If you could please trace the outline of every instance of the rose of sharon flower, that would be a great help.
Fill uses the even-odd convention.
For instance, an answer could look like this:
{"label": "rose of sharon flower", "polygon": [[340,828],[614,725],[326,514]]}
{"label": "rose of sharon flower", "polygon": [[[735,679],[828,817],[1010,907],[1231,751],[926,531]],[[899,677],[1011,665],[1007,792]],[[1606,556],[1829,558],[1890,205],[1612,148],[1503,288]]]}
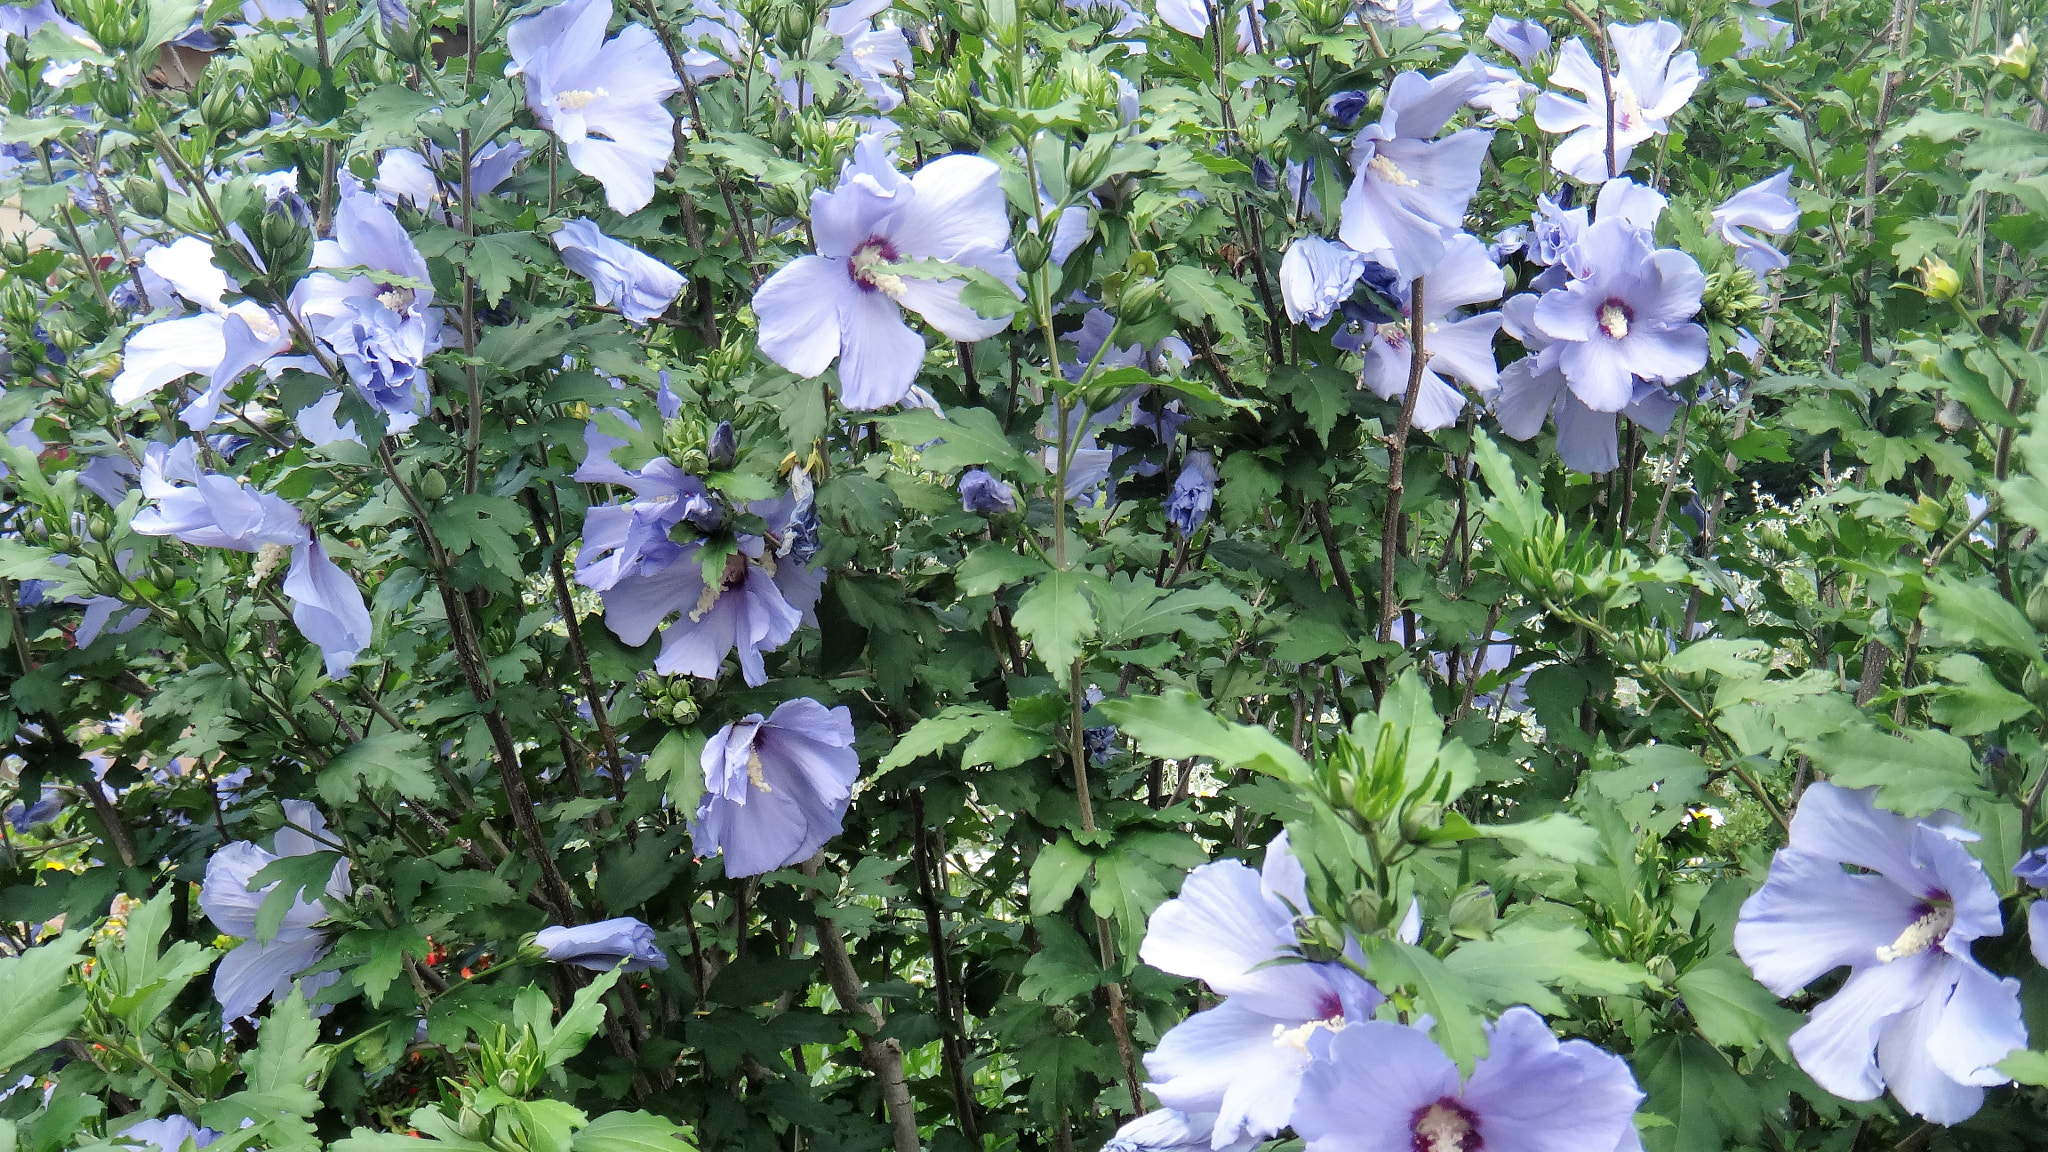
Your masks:
{"label": "rose of sharon flower", "polygon": [[[249,368],[286,350],[290,344],[283,319],[249,299],[227,305],[222,297],[236,287],[213,261],[211,245],[195,237],[184,237],[171,244],[150,248],[142,257],[145,269],[181,297],[200,307],[198,314],[157,321],[134,331],[123,348],[122,370],[114,379],[110,394],[117,405],[133,405],[165,384],[199,372],[210,376],[208,383],[179,414],[189,429],[200,432],[213,424],[228,388]],[[151,297],[154,304],[176,306],[176,300]]]}
{"label": "rose of sharon flower", "polygon": [[964,471],[959,480],[960,501],[964,511],[984,515],[993,515],[1012,512],[1016,509],[1017,499],[1014,487],[980,467]]}
{"label": "rose of sharon flower", "polygon": [[195,442],[187,439],[175,447],[149,444],[139,480],[144,495],[155,504],[138,512],[130,525],[139,534],[173,537],[198,547],[220,547],[259,554],[259,573],[266,563],[273,566],[289,548],[291,560],[282,591],[293,601],[293,621],[307,639],[322,649],[329,677],[340,679],[371,638],[372,624],[359,588],[329,557],[293,505],[275,496],[254,490],[231,477],[199,470]]}
{"label": "rose of sharon flower", "polygon": [[629,322],[640,326],[661,315],[679,296],[686,282],[685,277],[665,264],[603,234],[594,222],[584,217],[564,225],[551,239],[569,268],[591,281],[599,306],[615,306]]}
{"label": "rose of sharon flower", "polygon": [[[586,456],[573,478],[580,483],[608,484],[630,490],[635,498],[619,504],[588,506],[574,572],[579,583],[603,593],[631,574],[657,572],[677,560],[683,548],[670,538],[674,527],[685,522],[706,533],[720,528],[725,517],[700,478],[686,473],[665,456],[652,459],[638,469],[626,469],[612,460],[611,453],[627,441],[603,434],[594,423],[586,425]],[[620,420],[637,428],[637,421],[620,412]]]}
{"label": "rose of sharon flower", "polygon": [[1724,240],[1737,250],[1736,260],[1760,279],[1772,271],[1787,266],[1790,258],[1774,245],[1742,229],[1749,228],[1773,236],[1787,235],[1798,227],[1800,212],[1789,194],[1792,168],[1788,167],[1771,177],[1738,192],[1712,211],[1712,223]]}
{"label": "rose of sharon flower", "polygon": [[813,699],[799,698],[780,704],[766,719],[755,713],[724,727],[706,743],[701,760],[706,790],[690,827],[698,855],[722,854],[728,877],[758,875],[807,860],[840,831],[859,768],[850,711],[844,707],[828,709]]}
{"label": "rose of sharon flower", "polygon": [[[1581,473],[1602,474],[1619,466],[1618,436],[1613,414],[1590,409],[1571,388],[1557,359],[1562,348],[1543,334],[1534,322],[1538,296],[1524,293],[1505,301],[1500,312],[1505,330],[1529,349],[1530,354],[1500,370],[1494,409],[1502,431],[1516,440],[1531,440],[1541,431],[1546,414],[1555,419],[1558,453],[1568,468]],[[1659,437],[1668,431],[1681,403],[1667,387],[1636,379],[1631,399],[1621,414]]]}
{"label": "rose of sharon flower", "polygon": [[1319,1057],[1307,1074],[1292,1124],[1312,1152],[1568,1152],[1634,1152],[1641,1148],[1631,1119],[1643,1096],[1624,1060],[1583,1040],[1559,1041],[1533,1010],[1511,1007],[1489,1030],[1490,1047],[1468,1076],[1419,1028],[1377,1020],[1362,1021],[1313,1040]]}
{"label": "rose of sharon flower", "polygon": [[1352,293],[1366,266],[1366,258],[1345,245],[1308,235],[1294,240],[1283,255],[1279,275],[1284,306],[1290,320],[1319,331]]}
{"label": "rose of sharon flower", "polygon": [[595,971],[610,971],[625,960],[625,972],[636,972],[650,969],[666,970],[669,962],[665,952],[656,944],[653,930],[642,921],[629,917],[620,917],[594,923],[574,926],[549,926],[535,935],[534,944],[551,961],[570,964]]}
{"label": "rose of sharon flower", "polygon": [[1134,1119],[1123,1125],[1103,1147],[1101,1152],[1248,1152],[1262,1141],[1256,1137],[1247,1137],[1216,1147],[1211,1144],[1216,1115],[1211,1113],[1189,1115],[1170,1108],[1160,1108]]}
{"label": "rose of sharon flower", "polygon": [[1485,31],[1486,38],[1510,53],[1522,67],[1526,68],[1548,51],[1552,40],[1550,34],[1539,22],[1532,20],[1512,20],[1495,13]]}
{"label": "rose of sharon flower", "polygon": [[[441,347],[442,310],[433,306],[432,278],[424,259],[391,208],[370,193],[358,191],[343,197],[335,215],[334,239],[315,242],[311,263],[315,269],[364,267],[373,273],[343,280],[320,270],[302,280],[292,293],[291,306],[337,360],[364,399],[391,418],[392,430],[408,429],[427,404],[429,377],[424,360]],[[380,279],[375,272],[388,273],[391,279]]]}
{"label": "rose of sharon flower", "polygon": [[[1575,39],[1565,44],[1551,80],[1558,86],[1585,94],[1583,102],[1551,91],[1539,95],[1535,108],[1537,127],[1546,132],[1571,134],[1553,151],[1552,165],[1558,172],[1594,184],[1627,169],[1635,145],[1668,131],[1667,119],[1684,106],[1702,79],[1694,52],[1673,55],[1684,36],[1678,25],[1661,20],[1636,26],[1608,25],[1618,71],[1605,80],[1582,41]],[[1607,152],[1610,115],[1615,152],[1611,172]],[[1606,93],[1610,86],[1614,97],[1610,110]]]}
{"label": "rose of sharon flower", "polygon": [[1202,981],[1225,998],[1220,1005],[1194,1014],[1170,1030],[1144,1060],[1153,1082],[1146,1086],[1166,1106],[1188,1114],[1217,1113],[1211,1143],[1219,1150],[1239,1140],[1269,1136],[1292,1123],[1297,1095],[1310,1062],[1309,1043],[1317,1033],[1369,1020],[1384,997],[1368,982],[1342,963],[1270,962],[1297,956],[1294,918],[1309,911],[1304,874],[1282,834],[1268,846],[1263,871],[1256,872],[1237,860],[1220,860],[1192,870],[1179,895],[1154,911],[1140,953],[1144,962],[1169,973]]}
{"label": "rose of sharon flower", "polygon": [[115,1143],[152,1148],[159,1152],[182,1152],[189,1141],[194,1147],[203,1148],[218,1140],[221,1134],[213,1129],[199,1126],[183,1115],[175,1114],[158,1119],[144,1120],[129,1126],[112,1138]]}
{"label": "rose of sharon flower", "polygon": [[569,0],[509,26],[506,41],[515,72],[525,77],[526,101],[538,121],[561,140],[571,165],[604,185],[608,206],[625,215],[646,207],[654,199],[654,176],[669,162],[673,148],[673,118],[661,102],[682,88],[667,54],[652,32],[640,24],[628,24],[609,40],[604,39],[614,7],[610,0]]}
{"label": "rose of sharon flower", "polygon": [[[1498,386],[1492,343],[1502,318],[1494,312],[1452,319],[1455,309],[1499,298],[1505,287],[1504,273],[1487,257],[1483,243],[1462,232],[1450,242],[1440,263],[1423,281],[1423,349],[1425,360],[1414,416],[1414,427],[1425,432],[1453,425],[1466,402],[1463,393],[1442,378],[1450,375],[1484,395],[1492,393]],[[1364,364],[1359,382],[1385,400],[1405,396],[1412,359],[1408,319],[1413,307],[1411,287],[1397,283],[1395,293],[1403,318],[1377,327],[1370,342],[1363,348]]]}
{"label": "rose of sharon flower", "polygon": [[936,158],[908,178],[896,170],[884,136],[862,135],[834,190],[813,192],[812,223],[819,252],[793,261],[764,282],[754,297],[762,351],[780,365],[805,377],[817,377],[837,357],[843,404],[852,409],[875,409],[902,402],[924,361],[924,340],[903,321],[904,307],[918,313],[949,338],[966,342],[990,337],[1008,327],[1008,317],[982,318],[960,300],[966,280],[899,275],[890,269],[899,261],[928,259],[983,269],[1015,291],[1021,271],[1009,247],[1009,228],[997,165],[981,157],[957,154]]}
{"label": "rose of sharon flower", "polygon": [[640,646],[673,614],[681,616],[665,628],[654,668],[662,675],[684,674],[716,680],[727,653],[736,652],[745,682],[757,687],[768,679],[762,655],[786,644],[801,624],[815,624],[813,613],[824,578],[808,564],[817,547],[808,500],[794,496],[755,503],[748,510],[764,519],[767,537],[741,533],[721,566],[707,576],[701,557],[706,544],[701,538],[668,550],[666,537],[629,539],[638,559],[601,592],[608,627],[628,645]]}
{"label": "rose of sharon flower", "polygon": [[1208,451],[1195,451],[1189,453],[1182,471],[1175,481],[1166,503],[1166,515],[1183,539],[1190,537],[1207,519],[1213,503],[1217,478],[1213,456]]}
{"label": "rose of sharon flower", "polygon": [[[222,932],[245,939],[224,957],[215,972],[214,991],[226,1022],[253,1016],[264,999],[286,999],[295,984],[306,998],[340,979],[337,971],[299,978],[300,974],[318,963],[331,950],[329,935],[314,926],[328,916],[322,904],[306,902],[303,892],[294,898],[272,940],[258,940],[258,915],[266,896],[278,886],[276,882],[250,892],[249,881],[278,858],[335,850],[328,838],[326,822],[315,806],[306,801],[286,800],[283,804],[287,824],[274,835],[275,853],[248,841],[233,841],[223,846],[209,859],[200,895],[202,910]],[[353,891],[347,859],[338,860],[323,890],[327,896],[345,900]]]}
{"label": "rose of sharon flower", "polygon": [[1799,1066],[1827,1091],[1851,1100],[1873,1100],[1888,1088],[1909,1111],[1935,1123],[1955,1124],[1977,1112],[1986,1087],[2009,1082],[1996,1065],[2027,1042],[2016,981],[1989,973],[1972,956],[1973,941],[2003,934],[1998,894],[1963,841],[1976,838],[1946,811],[1919,821],[1875,807],[1875,789],[1853,791],[1818,782],[1804,793],[1792,821],[1788,845],[1774,855],[1766,882],[1743,905],[1734,936],[1735,949],[1765,988],[1788,997],[1839,966],[1850,969],[1849,978],[1789,1040]]}
{"label": "rose of sharon flower", "polygon": [[1618,412],[1634,400],[1636,377],[1663,382],[1682,379],[1704,368],[1708,347],[1706,330],[1692,320],[1700,308],[1706,278],[1689,255],[1674,249],[1654,249],[1642,231],[1619,217],[1599,219],[1589,227],[1577,245],[1586,273],[1543,295],[1534,313],[1534,326],[1559,344],[1557,361],[1575,394],[1593,411]]}
{"label": "rose of sharon flower", "polygon": [[[2039,963],[2048,966],[2048,901],[2037,899],[2028,904],[2028,927],[2030,950]],[[2041,847],[2026,853],[2011,869],[2012,874],[2024,883],[2037,890],[2048,888],[2048,847]]]}
{"label": "rose of sharon flower", "polygon": [[1431,80],[1414,71],[1398,75],[1389,88],[1380,121],[1358,131],[1350,149],[1354,177],[1341,207],[1339,238],[1353,250],[1395,268],[1407,280],[1426,275],[1442,257],[1446,243],[1461,230],[1464,212],[1479,183],[1480,165],[1492,138],[1491,131],[1467,128],[1441,140],[1432,139],[1487,80],[1483,71],[1456,67]]}

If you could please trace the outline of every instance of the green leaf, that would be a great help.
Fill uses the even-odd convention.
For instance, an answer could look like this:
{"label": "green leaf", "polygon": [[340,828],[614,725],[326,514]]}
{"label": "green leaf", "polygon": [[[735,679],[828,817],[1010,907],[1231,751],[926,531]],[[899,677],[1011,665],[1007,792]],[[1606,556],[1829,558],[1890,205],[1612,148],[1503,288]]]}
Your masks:
{"label": "green leaf", "polygon": [[1941,575],[1928,583],[1930,601],[1922,611],[1926,623],[1953,644],[1966,647],[1989,646],[2015,652],[2038,663],[2040,659],[2041,640],[2023,613],[1991,586],[1962,582]]}
{"label": "green leaf", "polygon": [[999,543],[988,543],[978,547],[965,558],[955,572],[956,585],[963,596],[981,596],[990,595],[1005,587],[1037,576],[1049,570],[1043,561],[1032,555],[1021,554]]}
{"label": "green leaf", "polygon": [[470,259],[464,269],[471,277],[490,305],[495,307],[515,283],[523,282],[537,267],[554,262],[554,254],[546,243],[530,232],[499,232],[480,236],[470,248]]}
{"label": "green leaf", "polygon": [[883,418],[880,422],[890,441],[919,449],[920,466],[935,472],[950,473],[970,466],[987,465],[1014,475],[1026,471],[1026,455],[1010,443],[993,413],[984,408],[954,407],[945,418],[927,409],[916,409]]}
{"label": "green leaf", "polygon": [[509,498],[479,494],[468,494],[449,497],[429,515],[436,535],[452,556],[460,556],[472,549],[480,550],[485,565],[515,579],[522,571],[519,547],[512,537],[514,532],[523,532],[527,523],[517,504]]}
{"label": "green leaf", "polygon": [[1588,824],[1569,814],[1554,812],[1533,820],[1513,824],[1478,826],[1479,834],[1503,841],[1517,852],[1532,854],[1569,864],[1592,864],[1597,862],[1598,832]]}
{"label": "green leaf", "polygon": [[1613,801],[1631,824],[1661,838],[1686,818],[1689,806],[1700,797],[1709,775],[1709,767],[1692,751],[1672,744],[1640,745],[1622,754],[1623,767],[1591,774],[1585,779],[1600,794]]}
{"label": "green leaf", "polygon": [[690,854],[680,850],[687,830],[679,825],[659,835],[643,833],[630,843],[614,844],[603,853],[596,889],[606,908],[614,915],[623,915],[664,891],[691,862]]}
{"label": "green leaf", "polygon": [[1030,908],[1033,916],[1049,916],[1065,906],[1093,863],[1093,858],[1068,835],[1063,834],[1057,842],[1040,850],[1030,869],[1029,886]]}
{"label": "green leaf", "polygon": [[318,1092],[326,1074],[332,1049],[318,1046],[319,1028],[303,996],[296,989],[282,1002],[274,1005],[260,1027],[257,1050],[243,1062],[249,1090],[281,1103],[300,1117],[309,1117],[321,1107]]}
{"label": "green leaf", "polygon": [[961,741],[988,726],[998,714],[986,708],[968,705],[950,705],[937,715],[920,720],[901,736],[894,747],[876,764],[878,773],[906,766],[923,756],[932,754]]}
{"label": "green leaf", "polygon": [[1081,651],[1082,643],[1096,633],[1096,622],[1088,589],[1088,573],[1070,570],[1051,570],[1023,595],[1012,620],[1020,633],[1033,644],[1038,656],[1058,683],[1065,685],[1072,672],[1072,664]]}
{"label": "green leaf", "polygon": [[1780,1006],[1777,997],[1754,980],[1744,965],[1733,956],[1719,955],[1695,965],[1677,980],[1677,988],[1701,1032],[1714,1043],[1726,1047],[1754,1048],[1767,1046],[1783,1060],[1792,1060],[1787,1045],[1791,1034],[1804,1023],[1803,1015]]}
{"label": "green leaf", "polygon": [[2033,1086],[2048,1086],[2048,1053],[2032,1050],[2020,1050],[2011,1054],[1996,1066],[2002,1072],[2021,1083]]}
{"label": "green leaf", "polygon": [[1671,1126],[1646,1129],[1641,1135],[1647,1152],[1725,1152],[1732,1135],[1747,1140],[1756,1134],[1761,1124],[1761,1105],[1756,1093],[1713,1045],[1695,1035],[1658,1035],[1638,1049],[1633,1061],[1639,1080],[1648,1095],[1645,1108],[1671,1121]]}
{"label": "green leaf", "polygon": [[1827,773],[1832,782],[1846,788],[1878,787],[1881,806],[1908,816],[1924,815],[1940,808],[1957,808],[1967,801],[1987,797],[1975,756],[1964,741],[1943,731],[1918,731],[1901,740],[1870,726],[1859,726],[1825,734],[1801,745],[1814,760],[1815,767]]}
{"label": "green leaf", "polygon": [[2036,710],[2027,699],[2007,689],[1981,660],[1963,653],[1954,653],[1943,659],[1937,667],[1937,673],[1952,686],[1938,690],[1929,703],[1930,717],[1960,737],[1994,732],[2002,725],[2030,715]]}
{"label": "green leaf", "polygon": [[1546,1015],[1565,1015],[1569,1006],[1550,989],[1563,987],[1571,991],[1604,996],[1624,995],[1648,981],[1643,970],[1591,952],[1591,940],[1582,928],[1520,922],[1501,927],[1490,940],[1466,941],[1444,960],[1446,969],[1465,980],[1477,995],[1500,1009],[1523,1003]]}
{"label": "green leaf", "polygon": [[572,1143],[573,1152],[696,1152],[691,1128],[643,1111],[614,1111],[599,1115],[576,1133]]}
{"label": "green leaf", "polygon": [[1297,751],[1263,728],[1229,723],[1216,716],[1202,698],[1187,691],[1174,691],[1155,697],[1136,697],[1105,701],[1096,708],[1149,755],[1169,760],[1206,755],[1225,768],[1246,768],[1301,785],[1312,783],[1313,772]]}
{"label": "green leaf", "polygon": [[328,763],[317,775],[316,783],[321,797],[337,807],[357,804],[364,789],[380,798],[395,793],[413,801],[438,798],[444,786],[432,770],[429,751],[422,737],[413,731],[388,731],[361,740]]}
{"label": "green leaf", "polygon": [[1247,337],[1241,307],[1250,301],[1236,299],[1246,293],[1244,287],[1233,280],[1225,280],[1193,263],[1175,263],[1161,272],[1160,284],[1176,316],[1189,323],[1199,323],[1206,319],[1213,320],[1218,331],[1228,337],[1243,341]]}
{"label": "green leaf", "polygon": [[78,962],[78,952],[87,940],[87,933],[74,929],[45,944],[30,947],[18,955],[0,959],[0,1003],[5,1005],[6,1026],[0,1029],[0,1070],[7,1070],[38,1051],[65,1038],[82,1019],[86,1002],[84,991],[69,982],[70,969]]}
{"label": "green leaf", "polygon": [[603,1025],[607,1009],[601,998],[618,981],[623,969],[623,960],[620,966],[595,977],[590,984],[577,991],[570,1006],[542,1040],[541,1055],[544,1067],[554,1068],[579,1053]]}

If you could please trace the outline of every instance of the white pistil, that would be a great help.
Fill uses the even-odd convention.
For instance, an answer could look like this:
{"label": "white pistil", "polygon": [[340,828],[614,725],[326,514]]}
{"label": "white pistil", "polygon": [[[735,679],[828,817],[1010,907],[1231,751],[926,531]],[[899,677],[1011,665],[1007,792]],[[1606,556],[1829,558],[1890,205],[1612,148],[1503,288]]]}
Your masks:
{"label": "white pistil", "polygon": [[1936,901],[1930,910],[1907,926],[1891,944],[1877,948],[1874,953],[1879,961],[1886,963],[1923,953],[1940,941],[1955,923],[1955,907],[1947,901]]}
{"label": "white pistil", "polygon": [[1619,304],[1609,303],[1602,306],[1599,313],[1598,323],[1601,331],[1611,339],[1620,340],[1627,336],[1629,329],[1629,320],[1627,312]]}
{"label": "white pistil", "polygon": [[288,551],[287,546],[273,542],[269,542],[262,545],[257,554],[257,558],[248,581],[248,587],[253,590],[259,587],[284,559]]}
{"label": "white pistil", "polygon": [[603,87],[593,90],[566,90],[556,94],[556,103],[559,108],[572,112],[581,112],[597,99],[610,96]]}
{"label": "white pistil", "polygon": [[1272,1033],[1274,1047],[1289,1048],[1305,1054],[1309,1040],[1318,1029],[1327,1029],[1333,1032],[1341,1031],[1347,1025],[1344,1017],[1340,1014],[1327,1019],[1307,1021],[1293,1028],[1280,1024],[1275,1024]]}
{"label": "white pistil", "polygon": [[1376,154],[1369,163],[1369,168],[1379,179],[1399,187],[1419,187],[1419,182],[1407,176],[1400,167],[1385,155]]}
{"label": "white pistil", "polygon": [[763,775],[764,767],[757,751],[750,751],[747,768],[748,778],[751,785],[764,793],[770,793],[774,790],[765,780]]}
{"label": "white pistil", "polygon": [[891,298],[900,300],[905,290],[905,285],[902,277],[882,271],[890,264],[879,246],[874,244],[864,244],[853,253],[848,261],[851,274],[855,280],[878,289]]}

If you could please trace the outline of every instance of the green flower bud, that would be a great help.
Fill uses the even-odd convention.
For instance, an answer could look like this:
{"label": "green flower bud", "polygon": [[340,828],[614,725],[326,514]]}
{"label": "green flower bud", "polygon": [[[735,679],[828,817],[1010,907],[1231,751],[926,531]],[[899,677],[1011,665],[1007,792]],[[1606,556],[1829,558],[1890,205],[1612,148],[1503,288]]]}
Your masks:
{"label": "green flower bud", "polygon": [[1049,244],[1043,237],[1034,233],[1027,233],[1017,238],[1014,249],[1019,265],[1026,274],[1036,273],[1044,265],[1049,253]]}
{"label": "green flower bud", "polygon": [[421,474],[417,488],[420,496],[429,501],[437,501],[447,494],[449,486],[446,476],[437,468],[428,468]]}
{"label": "green flower bud", "polygon": [[1954,298],[1960,292],[1961,280],[1955,269],[1939,257],[1931,255],[1925,258],[1919,269],[1924,292],[1931,298],[1937,300],[1946,300]]}
{"label": "green flower bud", "polygon": [[1447,919],[1451,931],[1454,935],[1467,939],[1490,939],[1498,920],[1495,901],[1489,887],[1482,883],[1473,885],[1460,892],[1453,900]]}
{"label": "green flower bud", "polygon": [[1994,65],[1998,71],[2022,80],[2029,78],[2037,53],[2027,30],[2023,28],[2014,33],[2006,50],[1992,58]]}
{"label": "green flower bud", "polygon": [[979,143],[972,121],[963,113],[950,109],[945,109],[938,114],[936,127],[939,132],[948,142],[956,147],[973,146]]}
{"label": "green flower bud", "polygon": [[2048,631],[2048,581],[2036,586],[2028,596],[2025,607],[2027,616],[2037,629]]}
{"label": "green flower bud", "polygon": [[1385,902],[1378,893],[1366,889],[1353,894],[1347,902],[1346,911],[1350,927],[1361,935],[1373,933],[1381,928]]}
{"label": "green flower bud", "polygon": [[205,1048],[195,1048],[184,1054],[184,1063],[188,1071],[194,1075],[202,1076],[214,1070],[219,1064],[219,1059],[212,1050]]}
{"label": "green flower bud", "polygon": [[137,176],[131,176],[122,183],[123,197],[128,207],[140,215],[154,219],[160,219],[165,211],[165,193],[158,181]]}
{"label": "green flower bud", "polygon": [[1346,940],[1343,927],[1325,918],[1317,916],[1303,916],[1296,919],[1293,925],[1300,954],[1310,962],[1329,963],[1337,961],[1343,954]]}

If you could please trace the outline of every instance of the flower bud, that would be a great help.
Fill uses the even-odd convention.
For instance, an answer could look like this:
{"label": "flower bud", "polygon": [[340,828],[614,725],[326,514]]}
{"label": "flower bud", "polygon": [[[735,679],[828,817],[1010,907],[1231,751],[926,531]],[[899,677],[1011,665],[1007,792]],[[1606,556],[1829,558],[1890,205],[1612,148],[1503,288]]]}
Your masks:
{"label": "flower bud", "polygon": [[189,1072],[197,1076],[202,1076],[214,1070],[219,1064],[218,1058],[212,1050],[202,1047],[192,1049],[184,1055],[184,1064]]}
{"label": "flower bud", "polygon": [[2030,593],[2026,601],[2025,610],[2029,619],[2037,629],[2048,632],[2048,582],[2043,582]]}
{"label": "flower bud", "polygon": [[1378,893],[1368,890],[1362,890],[1353,894],[1347,902],[1346,911],[1351,928],[1362,935],[1375,932],[1381,927],[1385,902]]}
{"label": "flower bud", "polygon": [[1480,883],[1466,888],[1455,897],[1448,913],[1447,922],[1453,934],[1466,939],[1490,939],[1498,919],[1494,897],[1487,885]]}
{"label": "flower bud", "polygon": [[418,485],[418,494],[427,501],[437,501],[447,494],[449,486],[446,476],[439,469],[428,468],[421,474]]}
{"label": "flower bud", "polygon": [[967,116],[958,111],[947,109],[939,113],[937,119],[937,129],[948,142],[956,147],[972,146],[979,142],[972,123]]}
{"label": "flower bud", "polygon": [[1303,916],[1296,919],[1293,924],[1299,951],[1303,958],[1315,963],[1329,963],[1337,961],[1344,953],[1345,933],[1343,927],[1325,918],[1317,916]]}
{"label": "flower bud", "polygon": [[1117,315],[1128,326],[1136,328],[1160,317],[1170,310],[1171,304],[1158,281],[1147,277],[1129,281],[1124,287],[1117,302]]}
{"label": "flower bud", "polygon": [[1919,269],[1925,293],[1932,299],[1941,300],[1953,299],[1960,291],[1961,283],[1960,277],[1954,268],[1937,256],[1927,256]]}
{"label": "flower bud", "polygon": [[678,726],[686,726],[695,722],[701,715],[701,708],[694,700],[685,698],[673,701],[669,706],[669,719]]}
{"label": "flower bud", "polygon": [[732,469],[736,463],[739,442],[737,433],[730,421],[720,421],[713,429],[708,439],[706,450],[707,467],[713,471],[724,471]]}
{"label": "flower bud", "polygon": [[131,175],[122,185],[123,198],[130,209],[143,216],[160,220],[165,210],[165,195],[163,189],[155,180]]}
{"label": "flower bud", "polygon": [[1678,976],[1676,966],[1668,956],[1658,955],[1647,962],[1646,967],[1650,974],[1667,989],[1675,987]]}
{"label": "flower bud", "polygon": [[1036,273],[1044,264],[1049,254],[1049,244],[1044,238],[1034,233],[1027,233],[1017,238],[1014,249],[1019,265],[1026,274]]}
{"label": "flower bud", "polygon": [[1991,59],[1998,71],[2022,80],[2028,79],[2037,53],[2027,30],[2023,28],[2014,33],[2006,50]]}
{"label": "flower bud", "polygon": [[515,1069],[505,1068],[500,1071],[496,1079],[497,1085],[499,1089],[509,1095],[517,1096],[521,1094],[521,1078]]}
{"label": "flower bud", "polygon": [[976,0],[961,0],[954,6],[953,25],[964,37],[979,38],[985,35],[988,29],[988,23],[985,11]]}

